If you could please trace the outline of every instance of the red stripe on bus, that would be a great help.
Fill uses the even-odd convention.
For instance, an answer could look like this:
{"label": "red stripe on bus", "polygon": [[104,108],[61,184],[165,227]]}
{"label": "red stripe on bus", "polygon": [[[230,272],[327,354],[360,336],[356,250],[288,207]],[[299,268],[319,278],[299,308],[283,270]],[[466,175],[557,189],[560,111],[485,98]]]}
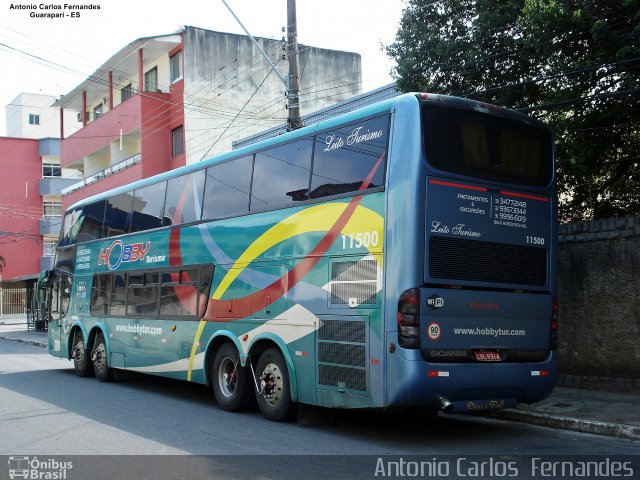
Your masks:
{"label": "red stripe on bus", "polygon": [[500,194],[510,196],[540,201],[545,202],[549,202],[548,198],[530,195],[513,192],[505,191],[500,191]]}
{"label": "red stripe on bus", "polygon": [[428,183],[444,186],[460,188],[478,191],[487,192],[488,190],[487,188],[474,186],[449,182],[446,182],[432,179]]}
{"label": "red stripe on bus", "polygon": [[[262,290],[244,297],[227,300],[208,299],[208,305],[203,320],[219,322],[227,322],[233,320],[233,318],[226,318],[232,307],[235,318],[244,318],[265,308],[283,296],[307,275],[323,257],[352,217],[362,198],[360,194],[352,198],[336,221],[325,235],[309,253],[287,273]],[[380,157],[357,191],[364,190],[368,187],[385,156],[386,151]],[[174,254],[181,256],[178,246]]]}

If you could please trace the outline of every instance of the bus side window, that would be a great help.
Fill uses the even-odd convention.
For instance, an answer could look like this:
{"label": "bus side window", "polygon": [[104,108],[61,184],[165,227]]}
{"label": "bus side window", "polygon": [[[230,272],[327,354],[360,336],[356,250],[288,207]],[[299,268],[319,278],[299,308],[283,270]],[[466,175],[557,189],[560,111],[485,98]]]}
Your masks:
{"label": "bus side window", "polygon": [[130,228],[131,232],[142,231],[160,227],[162,223],[167,182],[161,182],[135,190],[133,201],[133,210]]}
{"label": "bus side window", "polygon": [[205,193],[202,218],[205,220],[226,217],[247,212],[249,208],[249,195],[253,156],[246,156],[209,167],[206,171]]}
{"label": "bus side window", "polygon": [[200,220],[202,207],[202,202],[204,191],[205,173],[204,169],[174,178],[168,181],[163,220],[163,226],[192,222]]}
{"label": "bus side window", "polygon": [[109,281],[111,276],[110,274],[102,274],[100,275],[95,275],[93,281],[90,309],[91,315],[96,316],[104,316],[107,312],[107,298],[109,285]]}
{"label": "bus side window", "polygon": [[68,275],[62,275],[60,283],[60,313],[61,317],[64,317],[68,311],[71,297],[71,288],[72,286],[71,281],[71,277]]}
{"label": "bus side window", "polygon": [[101,238],[102,234],[105,208],[106,203],[105,199],[89,204],[82,207],[82,212],[81,217],[78,221],[80,225],[80,230],[76,238],[77,243]]}
{"label": "bus side window", "polygon": [[125,316],[127,290],[126,285],[126,278],[125,273],[116,273],[111,275],[110,296],[108,307],[108,314],[112,316]]}
{"label": "bus side window", "polygon": [[213,272],[214,266],[205,266],[200,270],[199,275],[199,309],[198,314],[201,318],[205,313],[208,303],[212,279]]}
{"label": "bus side window", "polygon": [[[318,134],[315,138],[313,171],[310,198],[317,198],[357,191],[361,189],[380,187],[384,185],[384,163],[388,142],[389,116],[385,115]],[[364,180],[373,172],[373,177],[367,185],[363,185]]]}
{"label": "bus side window", "polygon": [[160,317],[192,317],[198,314],[197,308],[198,306],[197,301],[198,291],[197,287],[198,281],[198,270],[194,269],[163,273],[163,283],[160,289]]}
{"label": "bus side window", "polygon": [[308,200],[312,150],[312,138],[306,138],[282,145],[260,152],[255,155],[254,169],[252,185],[250,210],[254,211],[293,205],[297,202]]}
{"label": "bus side window", "polygon": [[119,235],[128,232],[131,216],[131,212],[133,201],[133,192],[121,194],[108,199],[106,206],[104,225],[103,236],[107,237]]}

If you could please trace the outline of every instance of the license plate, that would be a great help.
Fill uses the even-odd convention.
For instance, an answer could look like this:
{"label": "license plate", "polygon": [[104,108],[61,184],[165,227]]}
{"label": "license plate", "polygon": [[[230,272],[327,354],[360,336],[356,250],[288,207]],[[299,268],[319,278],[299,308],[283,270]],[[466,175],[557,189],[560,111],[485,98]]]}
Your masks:
{"label": "license plate", "polygon": [[494,361],[501,361],[501,357],[500,352],[496,351],[474,351],[476,361],[485,361],[489,362]]}

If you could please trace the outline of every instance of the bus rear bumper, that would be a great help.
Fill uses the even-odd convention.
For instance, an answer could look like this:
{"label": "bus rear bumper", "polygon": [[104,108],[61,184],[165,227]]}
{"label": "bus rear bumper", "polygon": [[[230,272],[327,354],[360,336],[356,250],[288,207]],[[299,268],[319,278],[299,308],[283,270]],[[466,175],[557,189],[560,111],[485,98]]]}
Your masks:
{"label": "bus rear bumper", "polygon": [[[387,407],[437,407],[448,412],[478,412],[512,407],[519,403],[534,403],[547,397],[554,388],[556,374],[556,352],[552,351],[543,362],[527,363],[430,363],[423,360],[418,352],[411,358],[412,351],[399,351],[388,366]],[[443,402],[447,408],[443,408]]]}

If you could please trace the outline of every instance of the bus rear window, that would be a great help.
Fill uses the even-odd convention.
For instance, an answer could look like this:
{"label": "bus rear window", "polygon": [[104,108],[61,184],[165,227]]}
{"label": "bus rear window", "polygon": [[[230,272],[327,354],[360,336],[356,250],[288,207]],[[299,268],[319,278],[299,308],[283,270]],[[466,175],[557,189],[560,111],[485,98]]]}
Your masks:
{"label": "bus rear window", "polygon": [[439,169],[472,177],[514,184],[544,186],[550,182],[552,175],[552,156],[551,135],[548,131],[509,119],[479,112],[432,105],[425,105],[422,112],[423,131],[426,157],[430,164]]}

